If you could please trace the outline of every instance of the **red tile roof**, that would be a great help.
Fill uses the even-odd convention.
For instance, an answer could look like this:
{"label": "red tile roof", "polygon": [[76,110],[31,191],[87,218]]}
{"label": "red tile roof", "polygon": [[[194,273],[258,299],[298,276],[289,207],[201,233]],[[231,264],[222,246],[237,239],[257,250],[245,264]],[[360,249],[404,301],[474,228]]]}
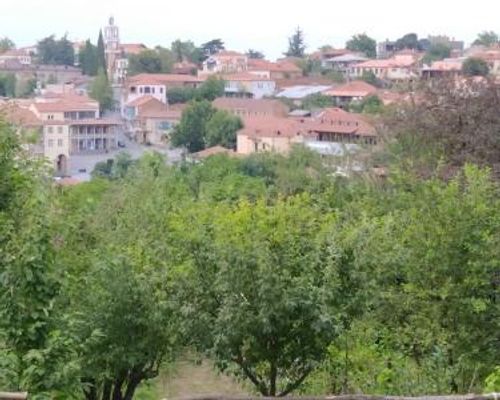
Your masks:
{"label": "red tile roof", "polygon": [[0,116],[4,117],[7,121],[14,125],[26,127],[32,127],[41,125],[41,122],[36,116],[33,112],[26,108],[21,107],[14,103],[8,103],[0,106]]}
{"label": "red tile roof", "polygon": [[135,75],[129,78],[128,81],[129,84],[141,85],[141,84],[145,85],[149,84],[154,85],[167,85],[170,83],[200,83],[204,81],[197,77],[183,74],[151,74],[143,73],[141,74]]}
{"label": "red tile roof", "polygon": [[282,102],[278,100],[266,99],[255,99],[233,98],[220,97],[213,101],[213,106],[220,109],[232,111],[243,110],[248,113],[274,115],[279,114],[283,116],[286,116],[288,112],[288,107]]}
{"label": "red tile roof", "polygon": [[140,97],[139,97],[127,103],[126,106],[131,107],[137,107],[148,103],[152,101],[155,101],[160,102],[159,100],[154,97],[150,95],[145,95]]}
{"label": "red tile roof", "polygon": [[376,132],[373,126],[368,123],[361,115],[347,112],[339,108],[329,108],[324,110],[315,116],[309,119],[305,119],[303,123],[310,131],[317,132],[330,132],[344,134],[353,134],[361,136],[376,136]]}
{"label": "red tile roof", "polygon": [[303,135],[307,132],[307,128],[296,120],[287,118],[264,116],[266,117],[248,117],[243,119],[244,127],[237,133],[239,134],[246,135],[250,137],[289,137],[289,138]]}
{"label": "red tile roof", "polygon": [[345,84],[335,88],[327,90],[323,94],[334,97],[365,97],[369,95],[374,94],[377,90],[377,88],[363,81],[352,81]]}
{"label": "red tile roof", "polygon": [[292,62],[288,61],[280,61],[275,63],[266,60],[254,59],[250,59],[248,62],[248,67],[250,71],[268,71],[273,72],[294,73],[303,72],[297,65]]}
{"label": "red tile roof", "polygon": [[269,78],[260,76],[247,72],[238,72],[240,73],[228,74],[222,75],[222,78],[227,81],[272,81]]}
{"label": "red tile roof", "polygon": [[411,56],[403,55],[405,56],[397,56],[389,59],[385,59],[369,60],[355,65],[354,67],[359,68],[407,68],[413,66],[416,62],[415,58]]}

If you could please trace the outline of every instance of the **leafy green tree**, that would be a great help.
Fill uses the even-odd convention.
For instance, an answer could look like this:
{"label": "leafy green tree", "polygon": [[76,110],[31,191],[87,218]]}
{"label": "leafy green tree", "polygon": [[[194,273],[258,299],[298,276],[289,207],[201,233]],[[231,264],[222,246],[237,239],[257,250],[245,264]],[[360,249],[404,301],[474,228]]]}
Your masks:
{"label": "leafy green tree", "polygon": [[60,289],[61,275],[55,261],[55,252],[52,227],[47,172],[40,162],[29,158],[21,148],[16,133],[5,122],[0,121],[0,307],[0,353],[6,353],[8,365],[1,363],[0,379],[12,390],[29,390],[33,398],[52,398],[58,394],[70,398],[78,381],[71,375],[77,368],[70,356],[75,356],[61,332],[63,325],[58,323],[58,300]]}
{"label": "leafy green tree", "polygon": [[0,77],[0,96],[11,97],[15,97],[16,93],[16,86],[17,80],[15,75],[11,73],[7,74],[1,74]]}
{"label": "leafy green tree", "polygon": [[243,128],[243,124],[240,118],[232,115],[227,112],[222,110],[218,110],[213,115],[208,122],[206,126],[206,130],[207,134],[206,139],[208,147],[219,145],[227,148],[234,149],[236,148],[236,132]]}
{"label": "leafy green tree", "polygon": [[436,43],[431,45],[429,49],[426,53],[423,59],[423,62],[428,64],[434,61],[438,61],[450,57],[451,51],[450,46],[444,43]]}
{"label": "leafy green tree", "polygon": [[[215,245],[209,250],[203,248],[191,253],[197,268],[194,273],[205,277],[206,283],[214,288],[208,293],[215,301],[205,303],[207,310],[195,308],[194,313],[208,313],[205,317],[209,319],[213,338],[210,345],[221,370],[236,366],[235,373],[252,383],[263,396],[283,396],[295,391],[324,357],[326,347],[336,335],[342,320],[350,319],[341,304],[347,297],[341,295],[346,288],[341,282],[344,271],[336,257],[335,244],[328,241],[325,229],[329,216],[318,214],[305,196],[286,200],[278,200],[271,206],[260,200],[256,204],[241,202],[234,209],[223,205],[208,208],[206,212],[212,214],[214,221],[206,223],[208,231],[215,236]],[[252,241],[244,240],[250,234]],[[187,247],[197,246],[194,242]]]}
{"label": "leafy green tree", "polygon": [[326,108],[331,107],[334,105],[332,98],[328,96],[324,95],[320,93],[310,95],[303,99],[302,104],[302,108],[308,110],[314,110]]}
{"label": "leafy green tree", "polygon": [[493,31],[483,31],[482,33],[478,34],[478,36],[476,40],[475,40],[473,44],[476,45],[482,45],[488,47],[499,43],[500,41],[499,37],[497,33]]}
{"label": "leafy green tree", "polygon": [[225,92],[225,80],[212,76],[205,80],[201,86],[196,90],[195,95],[195,99],[200,100],[205,100],[212,101],[219,97],[223,96]]}
{"label": "leafy green tree", "polygon": [[363,34],[358,34],[353,36],[346,44],[346,48],[353,51],[360,52],[364,54],[370,58],[375,58],[377,53],[376,52],[376,41],[370,37],[365,33],[361,33]]}
{"label": "leafy green tree", "polygon": [[173,87],[167,90],[167,96],[169,104],[187,103],[192,100],[196,97],[197,89],[189,87]]}
{"label": "leafy green tree", "polygon": [[172,70],[174,62],[174,56],[171,50],[160,46],[156,46],[155,50],[160,60],[161,68],[161,72],[164,73],[170,73]]}
{"label": "leafy green tree", "polygon": [[383,103],[377,95],[368,96],[360,101],[351,103],[349,107],[350,111],[355,112],[369,114],[379,114],[383,109]]}
{"label": "leafy green tree", "polygon": [[100,69],[97,75],[94,79],[91,86],[90,91],[90,97],[99,102],[100,107],[101,111],[109,110],[112,109],[114,100],[113,99],[113,91],[104,71]]}
{"label": "leafy green tree", "polygon": [[250,50],[247,50],[246,54],[249,59],[265,59],[265,55],[261,52],[253,49],[248,49]]}
{"label": "leafy green tree", "polygon": [[105,47],[104,40],[102,32],[102,30],[99,30],[99,32],[97,44],[97,71],[98,73],[101,68],[103,70],[106,75],[107,75],[107,64],[105,52]]}
{"label": "leafy green tree", "polygon": [[196,47],[192,41],[183,41],[178,39],[171,44],[171,49],[175,62],[179,62],[188,61],[198,64],[200,61],[200,56],[203,50]]}
{"label": "leafy green tree", "polygon": [[98,48],[91,43],[90,40],[87,40],[83,49],[80,50],[79,55],[79,63],[82,70],[83,74],[90,76],[94,76],[97,75],[98,69]]}
{"label": "leafy green tree", "polygon": [[15,48],[15,44],[11,39],[7,37],[4,37],[0,39],[0,54],[12,49]]}
{"label": "leafy green tree", "polygon": [[482,59],[473,57],[468,57],[464,62],[462,66],[462,72],[467,76],[487,76],[489,73],[489,67],[487,62]]}
{"label": "leafy green tree", "polygon": [[414,33],[408,33],[396,41],[396,48],[399,50],[409,49],[416,50],[422,50],[419,42],[418,35]]}
{"label": "leafy green tree", "polygon": [[201,45],[201,51],[205,59],[223,50],[225,50],[225,46],[223,41],[220,39],[213,39]]}
{"label": "leafy green tree", "polygon": [[32,79],[16,82],[15,95],[15,97],[28,97],[32,95],[37,87],[37,82],[36,78],[30,78]]}
{"label": "leafy green tree", "polygon": [[179,147],[181,146],[186,147],[189,152],[196,152],[202,150],[206,147],[206,138],[207,134],[206,129],[207,124],[214,114],[215,110],[209,101],[205,100],[200,101],[194,101],[183,111],[180,123],[174,128],[171,140],[173,145]]}
{"label": "leafy green tree", "polygon": [[298,26],[294,33],[288,40],[289,45],[288,49],[284,54],[288,57],[292,57],[303,58],[305,55],[306,46],[305,43],[303,31]]}
{"label": "leafy green tree", "polygon": [[136,55],[129,55],[129,75],[135,75],[141,73],[162,73],[162,60],[157,52],[153,50],[143,50],[142,52]]}
{"label": "leafy green tree", "polygon": [[57,41],[53,35],[43,39],[37,43],[38,59],[41,64],[62,65],[73,66],[75,61],[75,56],[73,47],[70,41],[65,36],[58,40]]}

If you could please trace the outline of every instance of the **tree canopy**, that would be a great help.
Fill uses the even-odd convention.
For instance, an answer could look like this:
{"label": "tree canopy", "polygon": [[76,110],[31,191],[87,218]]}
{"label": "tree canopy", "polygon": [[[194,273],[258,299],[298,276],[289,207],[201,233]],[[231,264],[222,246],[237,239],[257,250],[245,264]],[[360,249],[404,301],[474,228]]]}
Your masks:
{"label": "tree canopy", "polygon": [[65,65],[70,66],[74,65],[75,61],[75,56],[72,43],[64,36],[58,40],[53,36],[46,37],[37,43],[37,47],[38,53],[37,58],[41,64]]}
{"label": "tree canopy", "polygon": [[463,73],[467,76],[487,76],[489,73],[489,67],[487,62],[480,58],[470,57],[463,62],[462,69]]}
{"label": "tree canopy", "polygon": [[346,44],[346,48],[350,50],[360,52],[364,54],[370,58],[375,58],[377,54],[376,41],[370,37],[365,33],[361,33],[363,34],[358,34],[353,36]]}
{"label": "tree canopy", "polygon": [[305,55],[306,46],[303,32],[300,27],[297,27],[293,35],[289,37],[288,42],[288,50],[284,54],[288,57],[292,57],[303,58]]}

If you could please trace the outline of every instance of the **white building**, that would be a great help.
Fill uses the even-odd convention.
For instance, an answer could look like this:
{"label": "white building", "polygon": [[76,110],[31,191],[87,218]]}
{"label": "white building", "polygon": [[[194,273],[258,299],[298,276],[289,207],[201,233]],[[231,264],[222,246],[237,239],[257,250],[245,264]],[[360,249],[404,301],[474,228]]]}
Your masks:
{"label": "white building", "polygon": [[258,99],[273,96],[276,91],[276,82],[266,77],[260,76],[247,72],[238,73],[229,75],[224,75],[222,78],[226,81],[225,91],[226,95],[232,97],[242,97]]}

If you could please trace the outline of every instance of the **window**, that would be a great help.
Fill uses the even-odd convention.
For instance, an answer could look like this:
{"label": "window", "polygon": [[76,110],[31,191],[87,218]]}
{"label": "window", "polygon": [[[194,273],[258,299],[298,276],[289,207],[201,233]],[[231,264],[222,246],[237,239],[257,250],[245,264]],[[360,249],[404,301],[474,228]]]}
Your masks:
{"label": "window", "polygon": [[149,94],[151,92],[151,88],[148,86],[147,85],[144,89],[144,93]]}
{"label": "window", "polygon": [[63,139],[58,139],[57,143],[58,147],[62,147],[63,145]]}
{"label": "window", "polygon": [[53,132],[53,128],[52,126],[48,126],[47,129],[47,133],[52,134]]}
{"label": "window", "polygon": [[163,94],[163,87],[162,87],[159,89],[161,94]]}
{"label": "window", "polygon": [[143,89],[141,86],[139,89],[139,93],[143,94],[141,93],[143,93]]}
{"label": "window", "polygon": [[61,126],[60,125],[57,129],[58,134],[62,134],[63,132],[63,127]]}
{"label": "window", "polygon": [[53,139],[49,139],[48,142],[48,147],[53,147],[54,143],[54,140]]}

